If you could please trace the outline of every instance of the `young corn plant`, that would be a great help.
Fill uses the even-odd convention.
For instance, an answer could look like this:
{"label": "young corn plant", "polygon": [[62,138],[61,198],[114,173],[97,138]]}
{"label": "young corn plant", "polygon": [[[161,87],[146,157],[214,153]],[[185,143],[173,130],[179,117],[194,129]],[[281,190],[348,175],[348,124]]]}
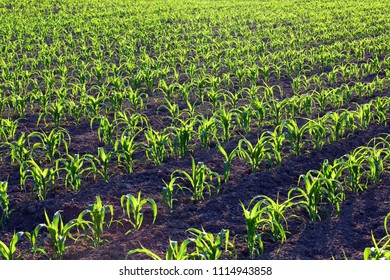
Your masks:
{"label": "young corn plant", "polygon": [[15,138],[16,131],[18,127],[18,120],[15,120],[13,121],[9,119],[1,119],[0,126],[0,140],[6,142],[10,141]]}
{"label": "young corn plant", "polygon": [[[103,116],[99,116],[101,117],[98,117],[99,123],[98,131],[97,132],[99,140],[100,141],[105,144],[113,144],[113,139],[112,139],[115,129],[116,128],[114,123],[109,121],[107,117]],[[91,125],[94,119],[92,117],[91,121]]]}
{"label": "young corn plant", "polygon": [[216,112],[217,108],[219,108],[221,104],[221,101],[222,93],[218,91],[211,89],[207,92],[208,99],[210,100],[212,107],[212,112]]}
{"label": "young corn plant", "polygon": [[181,125],[180,127],[172,127],[174,137],[173,142],[173,149],[175,153],[181,157],[185,157],[188,155],[189,151],[189,144],[193,137],[193,128],[195,124],[195,120],[191,119],[186,120],[188,121],[180,121]]}
{"label": "young corn plant", "polygon": [[167,146],[171,147],[170,137],[169,133],[162,132],[158,132],[150,128],[145,132],[145,136],[147,141],[146,148],[146,154],[147,158],[152,160],[153,161],[155,165],[161,165],[164,160],[168,155]]}
{"label": "young corn plant", "polygon": [[47,255],[47,253],[45,249],[43,248],[44,240],[46,239],[42,238],[38,244],[37,243],[41,229],[46,225],[42,223],[37,225],[32,232],[25,232],[25,234],[30,243],[30,248],[31,254],[32,252],[35,257],[38,253],[44,254],[42,255]]}
{"label": "young corn plant", "polygon": [[[73,191],[78,192],[80,191],[82,182],[81,177],[83,173],[87,171],[92,170],[92,167],[87,167],[83,168],[84,164],[86,160],[86,156],[81,156],[78,154],[73,155],[75,156],[68,155],[67,154],[68,160],[64,159],[60,159],[57,163],[57,170],[60,171],[64,171],[66,172],[65,179],[65,187],[67,188],[70,186]],[[59,167],[59,163],[62,163],[63,167]]]}
{"label": "young corn plant", "polygon": [[144,115],[139,113],[133,113],[128,116],[128,110],[124,110],[123,112],[121,111],[116,111],[114,114],[114,118],[115,126],[121,130],[122,134],[127,133],[127,134],[132,136],[137,134],[141,131],[143,126],[147,126],[149,122],[148,118]]}
{"label": "young corn plant", "polygon": [[280,204],[278,197],[275,202],[272,198],[264,195],[253,197],[253,200],[259,199],[260,203],[258,206],[260,211],[259,216],[260,221],[259,228],[261,228],[262,232],[270,237],[273,242],[277,242],[279,240],[283,243],[286,241],[288,232],[288,218],[299,217],[295,215],[286,216],[286,211],[290,208],[294,206],[293,199],[295,198],[291,198]]}
{"label": "young corn plant", "polygon": [[240,127],[243,131],[246,134],[250,133],[251,129],[250,125],[251,123],[252,116],[252,112],[251,108],[247,105],[237,109],[233,110],[234,111],[237,122],[238,127]]}
{"label": "young corn plant", "polygon": [[[151,198],[141,199],[141,190],[136,197],[131,194],[123,195],[120,200],[120,203],[124,213],[126,213],[128,218],[124,220],[129,222],[133,227],[136,230],[140,229],[143,223],[144,217],[142,211],[145,204],[149,203],[153,214],[153,219],[152,223],[154,223],[156,219],[157,215],[157,205],[155,201]],[[125,233],[127,234],[133,231],[130,230]]]}
{"label": "young corn plant", "polygon": [[248,140],[244,138],[238,142],[237,151],[238,157],[245,160],[251,167],[253,173],[258,171],[262,163],[266,160],[270,158],[269,150],[267,146],[268,141],[264,132],[259,138],[256,144],[254,145]]}
{"label": "young corn plant", "polygon": [[9,202],[8,189],[8,181],[2,181],[4,182],[0,182],[0,225],[3,226],[6,221],[8,221],[11,212],[12,212],[9,207],[10,201]]}
{"label": "young corn plant", "polygon": [[291,119],[286,122],[285,128],[286,126],[287,130],[287,133],[289,137],[290,143],[290,147],[291,149],[297,156],[300,155],[302,149],[305,143],[303,139],[304,135],[309,128],[310,126],[309,122],[299,128],[297,123],[295,120]]}
{"label": "young corn plant", "polygon": [[133,166],[135,161],[133,157],[134,153],[139,149],[141,148],[141,144],[137,143],[135,143],[135,139],[137,135],[132,136],[128,136],[124,133],[122,133],[121,138],[115,141],[114,148],[114,150],[116,154],[118,159],[118,163],[126,168],[127,173],[132,173],[133,171]]}
{"label": "young corn plant", "polygon": [[24,186],[30,177],[33,181],[32,192],[36,192],[37,196],[39,200],[46,200],[46,197],[49,190],[55,188],[56,175],[58,174],[58,170],[54,168],[48,167],[50,168],[42,168],[32,159],[25,162],[25,164],[28,168],[26,176],[23,179],[22,185]]}
{"label": "young corn plant", "polygon": [[126,92],[130,103],[132,105],[132,109],[136,112],[138,112],[143,109],[146,108],[146,105],[148,102],[149,97],[148,94],[139,92],[139,89],[134,90],[130,87],[128,87]]}
{"label": "young corn plant", "polygon": [[47,213],[45,208],[44,215],[45,213],[46,224],[43,225],[47,229],[54,251],[54,257],[58,260],[62,259],[63,255],[64,255],[65,251],[69,246],[66,246],[66,242],[68,237],[75,240],[71,233],[72,229],[78,226],[78,222],[74,219],[65,224],[62,219],[61,212],[62,211],[58,211],[54,213],[52,220],[50,220]]}
{"label": "young corn plant", "polygon": [[231,255],[234,254],[235,248],[233,243],[229,239],[230,231],[224,229],[219,232],[215,237],[212,233],[207,233],[204,229],[200,230],[195,228],[191,228],[186,231],[196,237],[190,240],[194,242],[196,246],[196,253],[201,259],[208,260],[218,260],[222,255],[226,253]]}
{"label": "young corn plant", "polygon": [[[43,149],[47,158],[49,162],[53,162],[56,154],[60,154],[59,149],[62,144],[65,149],[65,153],[68,154],[68,148],[71,138],[68,132],[64,129],[54,129],[48,134],[44,132],[33,132],[29,134],[28,138],[37,137],[40,141],[34,144],[34,148],[38,148]],[[68,140],[67,142],[66,137]]]}
{"label": "young corn plant", "polygon": [[231,165],[233,160],[237,155],[238,147],[234,148],[229,154],[222,146],[223,145],[218,144],[218,148],[220,152],[224,158],[224,181],[225,183],[229,181],[231,173]]}
{"label": "young corn plant", "polygon": [[370,247],[365,248],[363,255],[364,255],[364,260],[390,260],[390,230],[388,226],[388,220],[390,220],[390,213],[385,217],[384,222],[384,227],[386,235],[382,238],[377,241],[374,236],[373,231],[371,234],[372,239],[374,246],[370,248]]}
{"label": "young corn plant", "polygon": [[[112,150],[108,152],[105,151],[104,147],[98,147],[98,156],[96,157],[92,156],[92,161],[90,161],[92,165],[92,169],[95,174],[99,174],[103,179],[107,184],[108,182],[110,177],[109,170],[109,164],[116,154],[115,150]],[[95,163],[99,164],[99,168],[97,167]]]}
{"label": "young corn plant", "polygon": [[316,120],[311,118],[308,122],[308,130],[310,137],[311,140],[315,149],[317,149],[321,150],[325,143],[326,135],[326,124],[325,126],[326,121],[325,118],[320,118]]}
{"label": "young corn plant", "polygon": [[230,111],[223,106],[222,106],[220,110],[216,113],[217,122],[222,129],[222,139],[221,139],[223,142],[228,141],[231,137],[231,126],[233,122],[233,117],[234,115],[232,111]]}
{"label": "young corn plant", "polygon": [[10,245],[8,246],[2,241],[0,239],[0,256],[1,256],[6,260],[16,260],[20,258],[20,256],[16,255],[17,248],[16,247],[17,244],[23,236],[24,234],[24,232],[16,232],[18,233],[14,233],[10,242]]}
{"label": "young corn plant", "polygon": [[374,118],[375,118],[377,123],[386,126],[387,124],[387,117],[388,109],[390,106],[390,104],[389,99],[382,98],[378,98],[373,101],[372,105],[374,109],[375,113]]}
{"label": "young corn plant", "polygon": [[272,99],[265,105],[267,106],[266,109],[268,111],[269,117],[275,127],[281,124],[283,116],[284,111],[288,105],[288,101],[289,100],[285,99],[281,101],[278,101],[274,99]]}
{"label": "young corn plant", "polygon": [[206,118],[202,115],[197,121],[198,127],[198,137],[200,141],[200,145],[202,149],[209,149],[210,145],[211,139],[217,139],[216,132],[216,126],[217,122],[215,117]]}
{"label": "young corn plant", "polygon": [[174,125],[179,121],[181,116],[183,113],[184,112],[180,112],[180,109],[178,104],[173,102],[171,102],[168,100],[166,100],[166,104],[159,106],[158,110],[159,112],[161,108],[165,109],[169,114],[171,116],[167,117],[172,121],[170,122]]}
{"label": "young corn plant", "polygon": [[[78,224],[84,229],[86,225],[91,233],[90,239],[92,240],[93,247],[96,248],[104,242],[103,236],[104,228],[109,227],[113,221],[114,213],[114,209],[112,205],[103,205],[100,196],[96,196],[96,203],[89,205],[88,209],[82,211],[77,219]],[[109,214],[110,218],[107,223],[106,218]],[[88,220],[84,219],[85,216],[89,216]]]}
{"label": "young corn plant", "polygon": [[319,175],[323,183],[323,192],[325,197],[331,204],[336,215],[340,212],[340,205],[345,199],[345,190],[341,181],[341,177],[345,168],[344,162],[339,160],[334,161],[333,165],[328,162],[328,160],[325,160],[322,165]]}
{"label": "young corn plant", "polygon": [[358,149],[353,152],[353,153],[345,155],[342,159],[344,162],[346,172],[347,171],[348,175],[345,179],[345,181],[349,187],[351,191],[356,192],[364,190],[365,186],[361,181],[362,177],[364,173],[364,162],[366,158],[364,154],[359,154],[360,150]]}
{"label": "young corn plant", "polygon": [[29,159],[31,155],[34,148],[35,147],[29,148],[27,148],[28,142],[24,132],[22,132],[17,140],[12,142],[4,142],[4,145],[9,147],[10,151],[11,161],[13,163],[17,162],[19,166],[20,166]]}
{"label": "young corn plant", "polygon": [[371,103],[367,103],[369,104],[365,104],[361,105],[357,104],[357,108],[355,112],[354,110],[354,113],[360,124],[360,128],[363,130],[366,130],[369,125],[374,118],[374,114],[372,110],[371,109]]}
{"label": "young corn plant", "polygon": [[[196,256],[195,252],[188,252],[189,249],[188,246],[193,241],[189,239],[185,239],[180,245],[180,247],[177,241],[170,240],[169,243],[169,247],[166,252],[165,256],[165,260],[191,260],[196,258]],[[138,254],[144,254],[150,257],[155,260],[161,260],[163,259],[156,254],[149,250],[144,247],[133,250],[130,250],[127,255]]]}
{"label": "young corn plant", "polygon": [[[300,175],[298,183],[298,187],[291,189],[288,194],[289,199],[299,200],[295,203],[299,206],[302,206],[307,212],[311,221],[315,222],[322,219],[321,218],[319,210],[320,204],[323,200],[323,180],[319,175],[319,171],[314,170],[310,170],[304,175]],[[303,188],[299,187],[300,183],[303,179],[304,184]],[[299,193],[294,196],[291,195],[295,192]]]}
{"label": "young corn plant", "polygon": [[173,195],[176,185],[176,177],[172,177],[169,183],[168,183],[163,180],[164,186],[162,191],[163,201],[164,205],[169,207],[171,210],[172,212],[173,208],[173,205],[174,201],[177,201],[177,199],[175,199],[174,200]]}
{"label": "young corn plant", "polygon": [[328,114],[323,117],[328,120],[327,127],[330,134],[330,143],[334,143],[339,141],[345,132],[347,116],[348,112],[337,113],[339,112],[334,112],[332,113],[326,113]]}
{"label": "young corn plant", "polygon": [[260,255],[264,253],[264,246],[261,233],[258,233],[258,229],[262,222],[263,222],[261,218],[262,212],[261,205],[261,201],[258,201],[251,209],[251,206],[254,201],[253,198],[246,209],[245,205],[240,201],[240,205],[243,211],[245,220],[246,230],[247,233],[245,238],[249,251],[249,255],[252,256],[256,255]]}
{"label": "young corn plant", "polygon": [[[171,174],[171,178],[177,176],[177,178],[183,181],[185,185],[177,183],[177,186],[182,190],[187,190],[191,192],[194,200],[199,200],[204,199],[204,193],[207,191],[210,197],[214,188],[218,194],[221,183],[220,175],[207,167],[203,162],[198,162],[196,165],[194,158],[192,158],[192,166],[191,173],[187,173],[186,171],[182,170],[176,170]],[[217,186],[214,185],[214,179],[216,179]]]}
{"label": "young corn plant", "polygon": [[382,174],[385,170],[385,164],[388,158],[390,157],[389,150],[385,148],[378,148],[379,144],[374,147],[360,147],[355,151],[361,151],[362,155],[365,156],[365,160],[368,165],[368,168],[366,168],[365,173],[367,178],[366,187],[367,188],[369,184],[375,184],[379,182]]}
{"label": "young corn plant", "polygon": [[250,105],[253,111],[253,114],[257,121],[258,126],[262,127],[264,124],[264,119],[265,121],[267,111],[266,102],[263,102],[263,100],[260,101],[258,98],[259,97],[255,97],[251,99],[251,103]]}
{"label": "young corn plant", "polygon": [[275,128],[273,132],[269,131],[267,131],[268,135],[266,136],[267,138],[267,142],[269,143],[270,149],[273,154],[274,159],[277,167],[280,167],[282,162],[282,153],[283,143],[286,137],[286,135],[283,131],[284,126],[284,122],[276,127]]}
{"label": "young corn plant", "polygon": [[[66,105],[61,101],[57,102],[55,102],[50,104],[48,109],[47,110],[47,114],[49,114],[52,120],[52,122],[57,128],[60,127],[61,121],[66,118],[66,113],[65,108],[66,110]],[[45,115],[45,125],[49,125],[48,124],[46,121],[46,113]],[[39,123],[40,119],[39,118],[37,123]]]}

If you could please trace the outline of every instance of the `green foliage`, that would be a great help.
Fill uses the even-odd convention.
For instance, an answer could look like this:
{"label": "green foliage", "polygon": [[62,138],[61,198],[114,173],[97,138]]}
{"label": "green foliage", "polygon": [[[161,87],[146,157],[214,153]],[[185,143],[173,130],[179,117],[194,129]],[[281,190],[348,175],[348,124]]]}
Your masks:
{"label": "green foliage", "polygon": [[192,165],[191,172],[189,173],[183,170],[176,170],[171,174],[171,178],[176,178],[182,181],[184,184],[177,183],[178,188],[183,190],[187,190],[191,192],[194,200],[199,200],[204,199],[204,195],[206,190],[210,197],[214,189],[218,194],[220,187],[221,183],[221,179],[218,173],[213,171],[207,167],[203,162],[198,162],[196,165],[194,158],[192,158]]}
{"label": "green foliage", "polygon": [[19,233],[14,233],[11,240],[10,245],[8,246],[2,241],[0,239],[0,255],[3,257],[7,260],[14,260],[19,258],[20,257],[16,255],[16,249],[17,251],[16,245],[20,240],[24,234],[24,232],[17,232]]}
{"label": "green foliage", "polygon": [[65,251],[68,247],[66,243],[68,237],[74,239],[70,231],[78,225],[77,219],[72,220],[66,223],[63,222],[61,214],[61,210],[54,213],[52,220],[50,220],[47,214],[46,209],[44,213],[45,215],[46,223],[44,226],[48,232],[50,237],[50,241],[53,247],[54,251],[54,257],[57,259],[62,259],[63,255],[64,255]]}
{"label": "green foliage", "polygon": [[[123,195],[120,199],[120,203],[124,213],[126,213],[127,217],[126,221],[127,221],[132,225],[135,230],[139,230],[143,224],[144,216],[142,211],[145,204],[150,204],[153,216],[153,220],[152,223],[154,223],[156,219],[157,215],[157,205],[155,201],[151,198],[141,199],[141,190],[136,197],[131,194]],[[128,234],[133,230],[130,230],[125,233]]]}
{"label": "green foliage", "polygon": [[4,181],[0,183],[0,225],[2,225],[3,226],[6,221],[8,221],[11,212],[12,212],[9,207],[10,201],[9,202],[8,189],[8,181]]}
{"label": "green foliage", "polygon": [[[102,237],[105,227],[110,227],[113,220],[114,214],[114,209],[112,205],[103,205],[100,196],[96,196],[96,203],[89,205],[88,209],[82,211],[77,219],[79,225],[84,228],[86,225],[91,233],[90,237],[93,243],[94,248],[98,247],[104,241]],[[108,222],[106,221],[106,217],[110,214],[110,218]],[[89,216],[88,220],[84,219],[85,216]]]}

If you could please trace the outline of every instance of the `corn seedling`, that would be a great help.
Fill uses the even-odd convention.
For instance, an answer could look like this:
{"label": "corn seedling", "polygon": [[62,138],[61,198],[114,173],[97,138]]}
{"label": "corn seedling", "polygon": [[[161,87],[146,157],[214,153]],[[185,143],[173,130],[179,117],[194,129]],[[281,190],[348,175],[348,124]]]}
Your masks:
{"label": "corn seedling", "polygon": [[[107,117],[103,116],[99,116],[98,119],[99,125],[97,134],[100,141],[105,144],[112,144],[113,142],[112,137],[114,133],[115,129],[115,124],[109,121]],[[91,119],[91,125],[93,122],[94,118]]]}
{"label": "corn seedling", "polygon": [[15,260],[19,258],[20,257],[16,255],[16,249],[17,251],[16,245],[24,235],[24,232],[17,232],[19,233],[14,233],[10,242],[10,245],[8,246],[2,241],[0,239],[0,256],[1,256],[7,260]]}
{"label": "corn seedling", "polygon": [[134,160],[133,157],[134,153],[142,146],[138,143],[135,143],[135,139],[136,135],[132,136],[128,136],[127,137],[125,133],[123,133],[120,139],[115,141],[114,148],[114,150],[116,154],[118,159],[118,163],[124,165],[128,173],[132,173],[133,171]]}
{"label": "corn seedling", "polygon": [[176,184],[176,182],[175,184],[177,178],[176,177],[172,177],[168,184],[163,179],[164,186],[162,191],[163,201],[164,205],[168,206],[172,211],[173,208],[173,202],[178,200],[173,198],[173,194]]}
{"label": "corn seedling", "polygon": [[0,140],[3,141],[7,142],[13,139],[14,139],[16,131],[18,127],[18,120],[15,120],[13,121],[9,119],[1,119],[0,126]]}
{"label": "corn seedling", "polygon": [[146,156],[153,161],[155,165],[160,165],[168,155],[167,146],[170,147],[171,143],[169,138],[170,134],[167,134],[163,132],[158,132],[150,128],[145,132],[145,136],[147,141],[146,148]]}
{"label": "corn seedling", "polygon": [[30,158],[32,152],[34,147],[32,148],[27,148],[27,139],[25,135],[26,134],[22,132],[17,140],[12,142],[4,142],[4,145],[8,146],[10,149],[11,162],[13,163],[17,162],[20,166]]}
{"label": "corn seedling", "polygon": [[[141,199],[141,192],[139,192],[137,198],[131,194],[123,195],[120,200],[120,203],[124,213],[126,213],[128,218],[126,219],[134,228],[136,230],[140,229],[143,223],[144,216],[142,212],[144,205],[148,203],[150,204],[153,215],[153,219],[152,223],[154,223],[156,219],[157,215],[157,206],[155,202],[152,198]],[[133,230],[130,230],[125,233],[128,234]]]}
{"label": "corn seedling", "polygon": [[300,155],[302,149],[305,143],[303,140],[304,135],[309,128],[310,126],[309,122],[308,122],[300,128],[299,128],[297,123],[295,120],[291,119],[286,122],[285,128],[286,126],[287,130],[287,133],[289,137],[291,150],[296,154],[294,155]]}
{"label": "corn seedling", "polygon": [[[105,151],[104,147],[98,147],[98,156],[96,157],[92,156],[93,161],[89,161],[92,163],[92,167],[93,171],[101,176],[106,183],[108,183],[109,177],[109,164],[116,154],[115,150],[112,150],[108,152]],[[95,162],[99,165],[100,168],[97,168]]]}
{"label": "corn seedling", "polygon": [[330,143],[338,142],[341,138],[343,134],[345,131],[346,124],[347,114],[346,112],[342,112],[340,115],[338,112],[329,113],[323,117],[329,121],[327,125],[328,130],[330,133]]}
{"label": "corn seedling", "polygon": [[215,118],[216,117],[206,118],[202,115],[201,118],[197,120],[198,125],[199,123],[198,130],[198,135],[200,142],[201,148],[206,149],[208,149],[212,138],[216,139],[216,126],[217,122]]}
{"label": "corn seedling", "polygon": [[[90,167],[83,168],[84,163],[86,159],[86,156],[81,156],[78,154],[73,155],[75,156],[67,155],[69,161],[65,159],[61,159],[57,161],[57,165],[58,171],[62,171],[62,170],[66,172],[65,179],[65,187],[71,186],[72,190],[73,190],[77,192],[80,191],[82,180],[81,182],[81,177],[84,172],[93,169]],[[63,167],[58,167],[59,163],[62,163]]]}
{"label": "corn seedling", "polygon": [[30,250],[33,254],[34,256],[38,253],[40,253],[44,255],[47,255],[47,253],[43,247],[42,249],[43,244],[45,239],[43,237],[37,245],[37,242],[41,229],[46,225],[42,223],[37,225],[32,232],[25,232],[25,236],[26,236],[30,243]]}
{"label": "corn seedling", "polygon": [[78,225],[77,220],[72,220],[65,224],[62,219],[61,211],[55,212],[51,221],[48,216],[46,210],[44,211],[46,222],[44,226],[47,230],[49,234],[50,238],[54,251],[54,255],[56,259],[62,259],[63,255],[68,247],[66,243],[68,237],[74,239],[71,233],[71,230]]}
{"label": "corn seedling", "polygon": [[362,130],[366,130],[371,121],[374,117],[374,115],[371,109],[371,103],[368,104],[358,105],[357,104],[357,108],[355,112],[355,116],[356,116],[360,124],[360,127]]}
{"label": "corn seedling", "polygon": [[12,212],[9,208],[10,200],[9,202],[8,189],[8,181],[4,181],[0,183],[0,225],[2,225],[3,226],[6,221],[8,221],[11,212]]}
{"label": "corn seedling", "polygon": [[225,108],[225,106],[222,106],[220,110],[216,113],[217,122],[222,129],[222,141],[224,142],[229,140],[231,136],[231,131],[230,131],[233,118],[234,114],[230,111]]}
{"label": "corn seedling", "polygon": [[[196,165],[194,158],[191,158],[192,162],[192,166],[191,173],[187,173],[186,171],[182,170],[176,170],[171,174],[171,178],[177,176],[177,178],[188,184],[183,185],[178,183],[177,186],[182,190],[187,190],[191,192],[194,200],[204,199],[204,194],[206,189],[210,197],[214,188],[218,194],[221,182],[220,181],[220,175],[207,167],[203,162],[198,162]],[[214,186],[214,177],[216,180],[217,186]]]}
{"label": "corn seedling", "polygon": [[244,106],[240,108],[232,111],[234,112],[236,117],[238,128],[239,126],[243,130],[245,134],[248,134],[251,130],[250,123],[251,125],[252,112],[251,108],[248,106]]}
{"label": "corn seedling", "polygon": [[233,254],[235,250],[234,245],[229,239],[230,231],[224,229],[219,232],[215,237],[212,233],[207,233],[204,229],[200,230],[193,228],[186,230],[196,238],[190,239],[196,244],[196,253],[201,259],[210,260],[218,260],[224,253]]}
{"label": "corn seedling", "polygon": [[228,152],[219,144],[218,143],[218,148],[220,152],[224,158],[224,181],[225,183],[229,181],[230,177],[231,169],[231,165],[233,160],[237,155],[238,147],[234,148],[228,155]]}
{"label": "corn seedling", "polygon": [[[60,153],[58,148],[62,145],[64,146],[66,155],[68,152],[68,147],[70,140],[70,136],[68,132],[64,129],[55,129],[48,134],[44,132],[33,132],[29,134],[28,138],[37,137],[40,141],[34,144],[34,149],[37,148],[43,149],[47,158],[50,162],[53,162],[55,155]],[[67,142],[65,137],[69,140]]]}
{"label": "corn seedling", "polygon": [[351,191],[356,192],[361,191],[364,189],[364,185],[362,184],[361,179],[364,173],[363,164],[365,160],[365,156],[361,154],[359,154],[359,150],[355,150],[353,153],[345,155],[343,158],[344,162],[345,168],[348,173],[346,180]]}
{"label": "corn seedling", "polygon": [[292,202],[294,198],[290,198],[282,203],[279,203],[279,198],[275,201],[271,198],[267,196],[263,195],[252,198],[252,202],[257,199],[261,202],[258,206],[259,214],[259,220],[260,218],[259,226],[264,234],[268,235],[274,243],[279,239],[282,243],[286,241],[288,230],[288,218],[299,217],[295,215],[286,216],[286,211],[296,205]]}
{"label": "corn seedling", "polygon": [[384,222],[384,226],[386,234],[384,237],[377,241],[375,238],[373,233],[371,233],[372,239],[374,246],[375,247],[369,247],[365,248],[364,253],[364,260],[390,260],[390,232],[387,225],[388,221],[390,218],[390,213],[385,217]]}
{"label": "corn seedling", "polygon": [[180,121],[181,125],[180,127],[172,127],[174,137],[173,142],[173,149],[175,153],[181,157],[185,157],[188,155],[189,149],[189,144],[192,139],[193,129],[195,122],[193,119],[189,119],[186,121]]}
{"label": "corn seedling", "polygon": [[267,138],[264,132],[258,139],[257,143],[254,146],[248,139],[241,139],[238,143],[237,149],[237,153],[238,157],[245,160],[251,167],[253,172],[257,172],[264,160],[269,159],[270,155],[269,154],[269,150],[267,146]]}
{"label": "corn seedling", "polygon": [[326,119],[324,118],[320,118],[316,120],[311,118],[308,122],[308,126],[307,130],[308,130],[310,137],[315,149],[322,149],[325,143],[326,135],[326,125],[325,127]]}
{"label": "corn seedling", "polygon": [[251,206],[254,201],[253,198],[246,209],[245,205],[240,201],[240,205],[243,211],[245,220],[246,229],[247,233],[245,238],[249,251],[250,256],[264,254],[264,246],[261,233],[258,233],[258,229],[262,222],[261,217],[262,213],[261,206],[261,201],[258,201],[251,209]]}
{"label": "corn seedling", "polygon": [[32,192],[36,192],[37,196],[39,200],[45,200],[49,189],[54,188],[55,184],[56,177],[58,170],[54,168],[48,167],[50,168],[42,168],[32,159],[25,162],[26,167],[28,167],[27,173],[22,182],[22,186],[24,186],[29,178],[32,178],[33,182]]}
{"label": "corn seedling", "polygon": [[[82,211],[77,219],[78,225],[84,228],[86,225],[91,233],[90,237],[93,243],[93,247],[96,248],[104,241],[102,237],[105,227],[110,227],[113,220],[114,213],[114,209],[112,205],[103,205],[100,196],[96,196],[96,203],[89,205],[88,209]],[[110,218],[108,222],[106,220],[106,215],[110,215]],[[89,220],[85,220],[84,217],[88,215],[89,216]]]}
{"label": "corn seedling", "polygon": [[[165,256],[165,260],[184,260],[195,259],[196,255],[195,252],[188,252],[188,246],[192,241],[189,239],[185,239],[180,245],[180,247],[178,242],[170,240],[169,243],[169,247],[166,252]],[[139,248],[134,250],[130,250],[127,255],[138,254],[140,253],[148,256],[155,260],[162,260],[162,258],[157,255],[144,247]]]}
{"label": "corn seedling", "polygon": [[267,137],[267,141],[270,147],[270,149],[273,154],[276,164],[279,168],[282,162],[282,153],[283,143],[287,135],[283,132],[284,124],[283,122],[282,124],[276,127],[275,128],[273,132],[269,131],[267,131],[268,135],[265,137]]}
{"label": "corn seedling", "polygon": [[[294,188],[289,191],[288,196],[289,199],[298,199],[297,205],[303,207],[307,212],[311,221],[314,222],[321,219],[319,210],[320,204],[323,199],[323,180],[319,175],[319,171],[309,170],[306,174],[299,177],[298,186],[303,179],[304,184],[304,188],[298,187]],[[298,195],[292,197],[291,194],[298,191]]]}
{"label": "corn seedling", "polygon": [[345,167],[343,161],[335,160],[333,165],[328,162],[328,160],[325,160],[322,165],[321,169],[318,176],[320,177],[324,185],[323,188],[324,195],[331,204],[335,210],[336,214],[338,214],[340,210],[340,203],[345,200],[345,191],[342,184],[340,180]]}
{"label": "corn seedling", "polygon": [[263,122],[266,116],[267,110],[266,103],[262,101],[261,101],[256,97],[251,99],[251,107],[253,111],[254,117],[256,118],[257,122],[257,123],[260,127],[263,126]]}

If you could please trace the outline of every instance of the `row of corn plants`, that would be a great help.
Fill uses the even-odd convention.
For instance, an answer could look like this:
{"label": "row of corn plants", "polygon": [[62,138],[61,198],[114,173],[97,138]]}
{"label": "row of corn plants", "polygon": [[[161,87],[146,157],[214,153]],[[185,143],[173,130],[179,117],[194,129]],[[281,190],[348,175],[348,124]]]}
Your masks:
{"label": "row of corn plants", "polygon": [[[103,204],[100,196],[96,196],[96,202],[91,204],[75,218],[67,222],[64,221],[61,215],[62,210],[56,211],[51,219],[44,209],[45,222],[36,226],[32,232],[20,232],[14,233],[8,246],[0,240],[0,256],[7,260],[19,259],[28,253],[33,256],[42,255],[50,259],[62,259],[70,245],[70,240],[76,242],[81,239],[84,245],[96,248],[108,240],[104,239],[104,233],[113,223],[117,223],[127,227],[126,224],[130,225],[130,229],[125,233],[128,234],[135,230],[139,230],[143,224],[143,213],[145,204],[150,204],[153,216],[152,224],[155,222],[157,215],[157,206],[155,201],[151,198],[142,198],[141,191],[136,196],[132,194],[123,195],[120,199],[120,205],[123,211],[123,217],[119,219],[114,219],[114,205]],[[17,250],[17,243],[22,241],[25,236],[28,244],[26,251]]]}

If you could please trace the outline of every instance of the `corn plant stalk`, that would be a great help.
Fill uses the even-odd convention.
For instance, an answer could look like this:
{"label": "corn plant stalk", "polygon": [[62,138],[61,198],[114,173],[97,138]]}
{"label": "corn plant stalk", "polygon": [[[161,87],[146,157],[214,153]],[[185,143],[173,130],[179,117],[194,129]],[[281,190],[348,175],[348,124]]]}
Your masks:
{"label": "corn plant stalk", "polygon": [[48,231],[52,244],[54,248],[55,256],[56,259],[62,259],[63,255],[68,247],[66,243],[68,237],[74,239],[71,234],[71,230],[78,225],[77,220],[72,220],[65,224],[64,223],[61,216],[61,211],[55,212],[51,221],[50,220],[45,209],[44,213],[46,219],[46,223],[44,226]]}
{"label": "corn plant stalk", "polygon": [[11,240],[10,245],[8,246],[2,241],[0,239],[0,255],[4,257],[7,260],[14,260],[19,258],[16,254],[16,249],[17,251],[16,245],[20,240],[24,234],[24,232],[17,232],[19,233],[14,233]]}
{"label": "corn plant stalk", "polygon": [[[194,158],[192,158],[192,164],[191,173],[187,173],[186,171],[182,170],[176,170],[171,174],[171,178],[176,176],[183,181],[187,181],[189,183],[189,187],[181,184],[177,184],[178,187],[183,190],[189,190],[192,194],[194,200],[204,199],[204,192],[207,190],[211,197],[212,189],[216,189],[217,194],[219,191],[221,182],[220,181],[220,175],[212,170],[205,166],[204,162],[198,162],[196,165]],[[214,177],[217,181],[217,186],[214,186],[213,181]]]}
{"label": "corn plant stalk", "polygon": [[[103,205],[100,196],[96,196],[96,203],[89,205],[88,209],[82,211],[77,219],[78,225],[84,229],[85,224],[92,233],[91,239],[93,243],[93,247],[96,248],[105,241],[102,238],[105,226],[110,227],[113,220],[114,214],[114,209],[112,205]],[[110,218],[108,222],[105,221],[106,215],[110,214]],[[84,220],[84,216],[88,215],[90,220]]]}
{"label": "corn plant stalk", "polygon": [[[145,204],[149,203],[151,207],[153,215],[153,219],[152,223],[154,223],[156,219],[157,215],[157,205],[155,201],[151,198],[141,199],[141,190],[136,198],[133,194],[122,195],[120,202],[123,212],[127,214],[128,219],[125,219],[132,225],[135,230],[138,230],[142,226],[144,217],[142,210]],[[125,233],[128,234],[133,230],[130,230]]]}

